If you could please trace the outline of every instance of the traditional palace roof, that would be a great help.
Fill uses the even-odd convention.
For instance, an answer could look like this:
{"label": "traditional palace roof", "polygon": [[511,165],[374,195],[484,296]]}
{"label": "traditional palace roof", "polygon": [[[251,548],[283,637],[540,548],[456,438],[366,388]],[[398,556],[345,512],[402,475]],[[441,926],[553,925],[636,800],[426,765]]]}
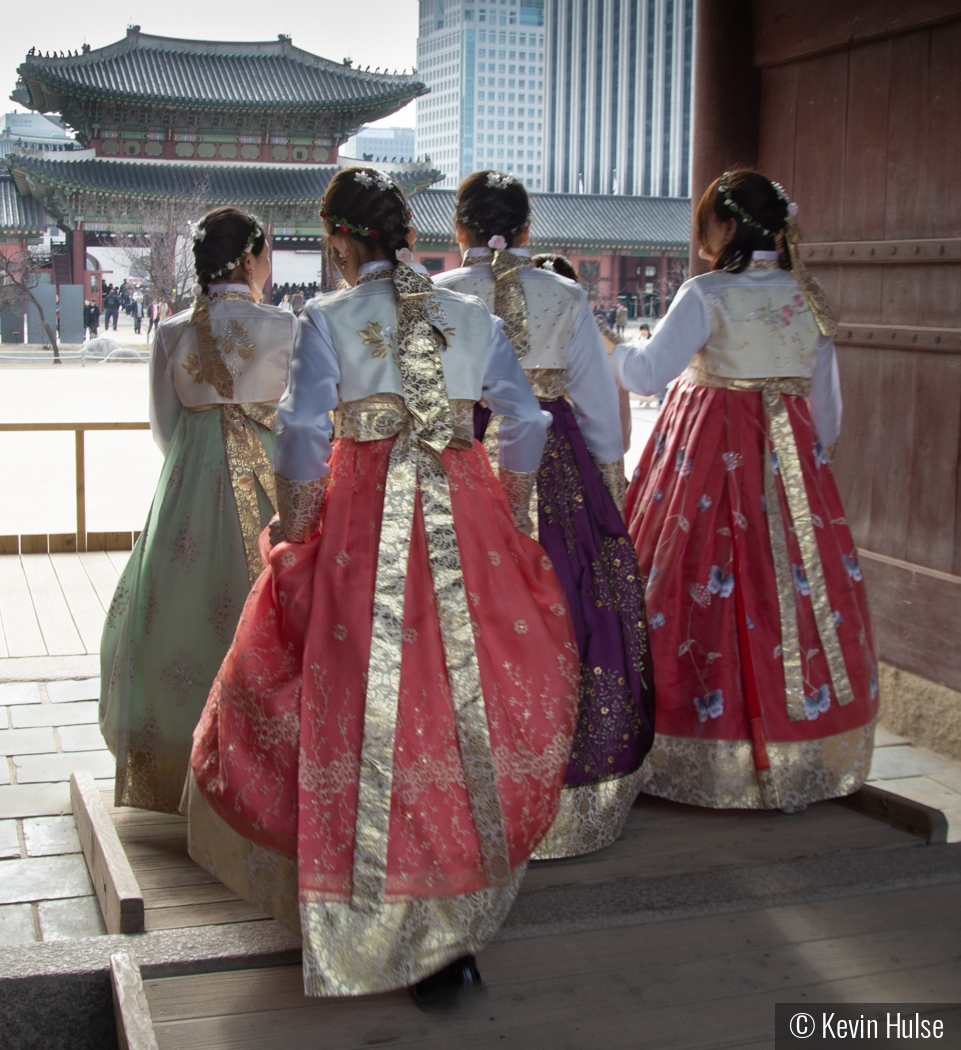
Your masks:
{"label": "traditional palace roof", "polygon": [[[86,150],[82,156],[61,154],[54,158],[38,151],[31,154],[14,154],[3,159],[24,199],[42,200],[48,212],[63,224],[85,221],[88,229],[136,229],[138,221],[137,202],[163,200],[197,201],[201,209],[224,203],[249,206],[278,229],[290,227],[290,233],[320,232],[319,203],[337,167],[332,165],[203,164],[199,162],[112,160],[94,157]],[[388,171],[409,196],[444,176],[428,164],[372,165]]]}
{"label": "traditional palace roof", "polygon": [[7,235],[31,237],[41,235],[51,225],[51,221],[46,215],[42,204],[30,196],[22,196],[17,190],[14,180],[6,170],[0,170],[0,237]]}
{"label": "traditional palace roof", "polygon": [[[686,255],[689,247],[691,204],[688,198],[659,198],[612,195],[560,194],[531,194],[532,219],[530,233],[534,250],[556,249],[562,253],[574,251],[671,254]],[[428,243],[454,249],[453,219],[456,195],[453,190],[426,190],[415,197],[411,203],[418,235],[418,247],[422,249]]]}
{"label": "traditional palace roof", "polygon": [[19,68],[20,81],[12,100],[42,112],[63,112],[65,97],[81,97],[179,107],[310,110],[323,109],[346,113],[361,112],[365,122],[386,115],[427,91],[427,87],[413,76],[367,72],[313,55],[294,46],[290,38],[282,35],[276,41],[243,43],[184,40],[147,35],[137,25],[128,29],[126,38],[106,47],[57,58],[30,53]]}

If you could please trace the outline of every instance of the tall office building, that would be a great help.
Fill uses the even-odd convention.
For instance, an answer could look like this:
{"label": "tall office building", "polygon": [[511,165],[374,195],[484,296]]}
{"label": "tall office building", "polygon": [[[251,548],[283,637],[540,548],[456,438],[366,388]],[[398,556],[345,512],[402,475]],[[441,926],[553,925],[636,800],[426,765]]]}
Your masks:
{"label": "tall office building", "polygon": [[419,0],[418,75],[432,90],[416,103],[416,153],[427,158],[446,176],[440,187],[453,189],[470,171],[493,168],[515,172],[531,190],[545,190],[544,160],[545,42],[543,0]]}
{"label": "tall office building", "polygon": [[629,195],[686,196],[690,193],[690,157],[694,0],[547,0],[546,12],[545,189],[558,192],[617,193]]}

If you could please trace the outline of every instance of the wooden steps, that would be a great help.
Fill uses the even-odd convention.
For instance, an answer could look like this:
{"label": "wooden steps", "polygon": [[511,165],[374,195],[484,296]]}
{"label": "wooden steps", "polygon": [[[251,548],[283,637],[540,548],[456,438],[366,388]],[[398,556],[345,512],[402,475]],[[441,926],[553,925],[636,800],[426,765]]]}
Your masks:
{"label": "wooden steps", "polygon": [[[418,1012],[405,991],[353,1000],[318,1000],[303,996],[301,966],[217,970],[215,963],[180,977],[146,972],[141,995],[127,965],[128,999],[146,1011],[157,1050],[240,1050],[282,1045],[285,1050],[340,1050],[395,1043],[427,1050],[514,1047],[527,1050],[748,1047],[773,1045],[773,1004],[778,1001],[951,1001],[961,978],[961,846],[924,846],[924,838],[833,802],[814,805],[804,814],[703,810],[642,796],[618,842],[595,856],[531,865],[517,903],[498,939],[479,958],[489,997],[450,1017]],[[194,863],[186,852],[186,821],[182,817],[114,807],[102,799],[143,899],[144,929],[149,932],[270,921]],[[926,861],[947,859],[945,871],[916,880]],[[714,913],[702,906],[706,888],[724,899]],[[607,909],[606,900],[638,892],[632,905]],[[769,887],[780,878],[788,888],[783,902]],[[862,871],[886,871],[884,877],[851,882]],[[837,885],[817,886],[821,870]],[[801,870],[794,884],[782,874]]]}

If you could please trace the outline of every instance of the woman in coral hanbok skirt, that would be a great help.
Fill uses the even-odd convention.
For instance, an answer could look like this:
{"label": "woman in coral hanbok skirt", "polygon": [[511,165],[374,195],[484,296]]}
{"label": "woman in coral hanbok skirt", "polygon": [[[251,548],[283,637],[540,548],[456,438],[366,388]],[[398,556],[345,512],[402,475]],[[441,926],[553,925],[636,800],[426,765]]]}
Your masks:
{"label": "woman in coral hanbok skirt", "polygon": [[[576,710],[578,662],[565,595],[542,548],[516,529],[508,497],[538,463],[547,426],[498,323],[479,301],[433,287],[425,271],[408,263],[409,214],[399,188],[374,170],[346,169],[330,183],[323,212],[338,266],[352,288],[311,301],[304,312],[292,357],[290,385],[279,407],[275,459],[282,534],[287,538],[268,551],[269,567],[255,585],[195,736],[189,809],[191,855],[230,886],[302,934],[307,994],[330,996],[374,993],[417,983],[418,1001],[477,982],[473,954],[491,940],[515,898],[529,858],[556,815]],[[473,407],[483,395],[507,418],[499,454],[505,487],[495,478],[481,446],[472,440]],[[331,413],[338,439],[331,455]]]}
{"label": "woman in coral hanbok skirt", "polygon": [[654,394],[675,379],[627,495],[627,517],[646,587],[658,702],[655,743],[647,761],[649,793],[700,806],[801,810],[810,802],[851,794],[863,784],[871,763],[878,684],[869,610],[857,554],[832,472],[830,449],[839,434],[841,406],[833,338],[834,322],[822,292],[797,261],[793,211],[782,189],[755,172],[734,172],[713,183],[700,203],[697,217],[703,257],[714,260],[713,270],[684,284],[651,341],[643,348],[620,345],[611,354],[620,383],[642,394]]}
{"label": "woman in coral hanbok skirt", "polygon": [[[552,559],[572,611],[581,664],[581,693],[578,718],[558,819],[535,853],[535,861],[584,855],[609,846],[620,836],[645,775],[641,765],[653,739],[654,692],[643,594],[636,560],[622,515],[624,488],[624,442],[617,391],[605,350],[583,289],[578,284],[550,270],[533,267],[527,245],[531,203],[521,182],[508,173],[481,171],[468,176],[459,187],[456,218],[458,238],[464,249],[464,266],[438,276],[438,285],[482,298],[503,322],[529,382],[552,423],[538,472],[533,476],[532,523],[538,540]],[[489,408],[477,411],[475,434],[493,447],[499,424]]]}

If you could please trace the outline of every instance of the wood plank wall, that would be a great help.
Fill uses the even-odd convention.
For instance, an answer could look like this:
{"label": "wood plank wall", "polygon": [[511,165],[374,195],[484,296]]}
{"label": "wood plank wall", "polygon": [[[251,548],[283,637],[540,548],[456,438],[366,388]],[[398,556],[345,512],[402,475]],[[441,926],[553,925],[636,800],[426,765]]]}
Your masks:
{"label": "wood plank wall", "polygon": [[[857,0],[755,0],[755,64],[762,68],[758,165],[765,174],[782,182],[800,206],[799,223],[807,242],[832,242],[832,252],[817,251],[810,267],[826,289],[841,322],[867,326],[840,333],[838,348],[845,416],[836,466],[841,493],[859,547],[874,611],[881,658],[955,689],[961,689],[961,342],[961,18],[959,0],[930,0],[914,4]],[[847,250],[853,241],[878,244],[878,261],[867,261],[871,249]],[[912,249],[913,239],[940,240],[940,245]]]}

